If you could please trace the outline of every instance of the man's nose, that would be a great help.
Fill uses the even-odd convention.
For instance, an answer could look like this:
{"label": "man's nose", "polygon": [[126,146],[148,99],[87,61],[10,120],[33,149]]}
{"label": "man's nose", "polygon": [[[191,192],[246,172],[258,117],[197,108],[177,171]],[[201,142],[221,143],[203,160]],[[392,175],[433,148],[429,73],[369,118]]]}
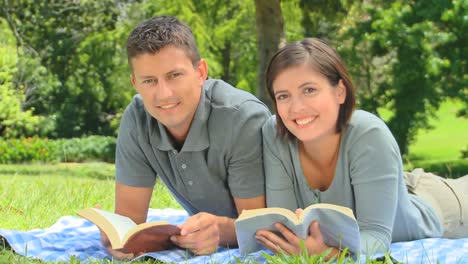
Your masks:
{"label": "man's nose", "polygon": [[169,98],[173,96],[173,91],[171,87],[164,81],[160,81],[157,86],[155,90],[155,95],[158,100],[163,100],[167,98]]}

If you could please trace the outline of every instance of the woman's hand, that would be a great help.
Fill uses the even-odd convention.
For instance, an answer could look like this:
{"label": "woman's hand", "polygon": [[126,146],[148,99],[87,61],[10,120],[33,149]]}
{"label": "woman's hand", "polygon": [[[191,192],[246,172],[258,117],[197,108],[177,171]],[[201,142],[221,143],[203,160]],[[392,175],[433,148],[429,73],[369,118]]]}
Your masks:
{"label": "woman's hand", "polygon": [[[300,242],[302,239],[297,236],[282,224],[276,222],[275,226],[285,239],[268,230],[260,230],[256,232],[256,237],[263,245],[276,254],[281,251],[289,255],[296,254],[300,254],[302,250],[300,246]],[[308,254],[313,255],[321,254],[330,248],[332,249],[331,253],[327,256],[327,260],[339,253],[338,249],[330,247],[325,244],[317,221],[313,221],[309,227],[309,236],[303,241]]]}

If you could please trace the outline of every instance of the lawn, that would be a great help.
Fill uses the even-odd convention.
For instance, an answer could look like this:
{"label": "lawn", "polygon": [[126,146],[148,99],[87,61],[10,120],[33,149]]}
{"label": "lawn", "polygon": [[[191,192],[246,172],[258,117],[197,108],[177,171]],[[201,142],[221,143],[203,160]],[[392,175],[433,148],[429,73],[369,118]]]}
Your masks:
{"label": "lawn", "polygon": [[462,150],[468,151],[468,119],[456,116],[457,111],[463,107],[463,103],[458,101],[447,101],[441,105],[434,118],[430,118],[429,124],[434,128],[419,131],[414,142],[409,146],[409,155],[404,159],[406,171],[414,168],[419,167],[445,177],[459,177],[468,174],[468,159],[462,157]]}
{"label": "lawn", "polygon": [[[1,221],[0,228],[26,230],[33,228],[41,228],[48,227],[63,215],[75,215],[78,210],[98,204],[104,209],[112,211],[114,202],[114,165],[106,163],[64,163],[52,165],[0,165],[0,217]],[[153,198],[151,202],[151,208],[181,208],[179,204],[173,199],[164,185],[158,183],[152,195],[159,194],[158,198]]]}

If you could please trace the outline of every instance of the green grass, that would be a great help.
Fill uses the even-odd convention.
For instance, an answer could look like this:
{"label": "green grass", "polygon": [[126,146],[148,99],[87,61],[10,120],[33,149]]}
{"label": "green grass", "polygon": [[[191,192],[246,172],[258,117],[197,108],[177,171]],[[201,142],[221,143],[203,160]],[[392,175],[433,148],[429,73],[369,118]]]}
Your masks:
{"label": "green grass", "polygon": [[418,131],[416,139],[409,147],[409,154],[405,161],[406,165],[405,168],[409,170],[413,168],[419,167],[442,176],[453,178],[459,177],[468,174],[468,159],[462,157],[462,150],[468,150],[468,119],[456,116],[457,111],[463,107],[462,102],[453,101],[449,101],[442,104],[437,113],[435,118],[431,118],[429,122],[433,129],[423,130]]}
{"label": "green grass", "polygon": [[[113,211],[114,197],[114,165],[105,163],[90,163],[74,164],[65,164],[5,165],[0,165],[0,228],[5,229],[26,230],[49,227],[61,217],[67,215],[76,215],[76,211],[99,204],[104,209]],[[174,200],[166,188],[158,182],[154,191],[151,203],[151,208],[181,208],[179,204]],[[44,263],[13,254],[10,250],[0,251],[0,263]],[[69,263],[80,263],[77,259],[69,261]]]}
{"label": "green grass", "polygon": [[[409,147],[409,153],[404,160],[406,170],[411,170],[418,167],[442,176],[454,178],[468,174],[468,159],[462,157],[462,150],[468,151],[468,119],[456,116],[457,111],[463,108],[463,103],[458,101],[448,101],[443,103],[434,118],[430,118],[429,123],[433,128],[418,131],[415,141]],[[382,117],[386,119],[392,114],[384,109],[380,109]]]}
{"label": "green grass", "polygon": [[[105,163],[80,163],[62,164],[51,165],[0,165],[0,210],[1,228],[8,229],[28,230],[32,228],[44,228],[49,226],[63,215],[75,215],[78,210],[98,204],[104,209],[112,211],[114,202],[114,165]],[[153,193],[151,208],[181,208],[179,204],[175,201],[164,186],[158,183]]]}
{"label": "green grass", "polygon": [[441,161],[452,160],[461,158],[461,151],[468,148],[468,119],[456,116],[457,111],[462,108],[462,103],[450,101],[442,104],[435,118],[431,118],[429,122],[433,129],[419,131],[415,141],[410,145],[409,152],[410,153],[409,158],[417,160],[425,160],[426,162],[435,161]]}

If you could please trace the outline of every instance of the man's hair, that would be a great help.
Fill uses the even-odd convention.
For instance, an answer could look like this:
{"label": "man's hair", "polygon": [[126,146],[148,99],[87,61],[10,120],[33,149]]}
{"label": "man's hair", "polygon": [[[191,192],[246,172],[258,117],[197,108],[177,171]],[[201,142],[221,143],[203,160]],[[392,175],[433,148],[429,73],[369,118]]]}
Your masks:
{"label": "man's hair", "polygon": [[[347,125],[355,107],[355,92],[354,87],[345,66],[337,52],[324,41],[316,38],[305,38],[303,40],[289,44],[277,51],[270,61],[266,71],[266,84],[268,92],[273,102],[277,113],[278,113],[275,97],[272,85],[277,76],[284,70],[292,67],[306,64],[311,66],[312,69],[325,76],[330,84],[335,88],[341,79],[346,89],[346,97],[344,103],[340,106],[339,113],[336,125],[336,132],[341,132],[343,128]],[[278,114],[276,115],[277,123],[277,129],[278,135],[282,138],[288,137],[290,140],[295,137],[288,131]]]}
{"label": "man's hair", "polygon": [[172,45],[183,50],[195,66],[200,60],[200,56],[194,37],[190,28],[186,24],[174,17],[165,15],[151,18],[137,25],[130,34],[127,40],[127,53],[129,65],[131,66],[131,60],[136,57],[142,54],[153,54],[157,53],[164,47]]}

